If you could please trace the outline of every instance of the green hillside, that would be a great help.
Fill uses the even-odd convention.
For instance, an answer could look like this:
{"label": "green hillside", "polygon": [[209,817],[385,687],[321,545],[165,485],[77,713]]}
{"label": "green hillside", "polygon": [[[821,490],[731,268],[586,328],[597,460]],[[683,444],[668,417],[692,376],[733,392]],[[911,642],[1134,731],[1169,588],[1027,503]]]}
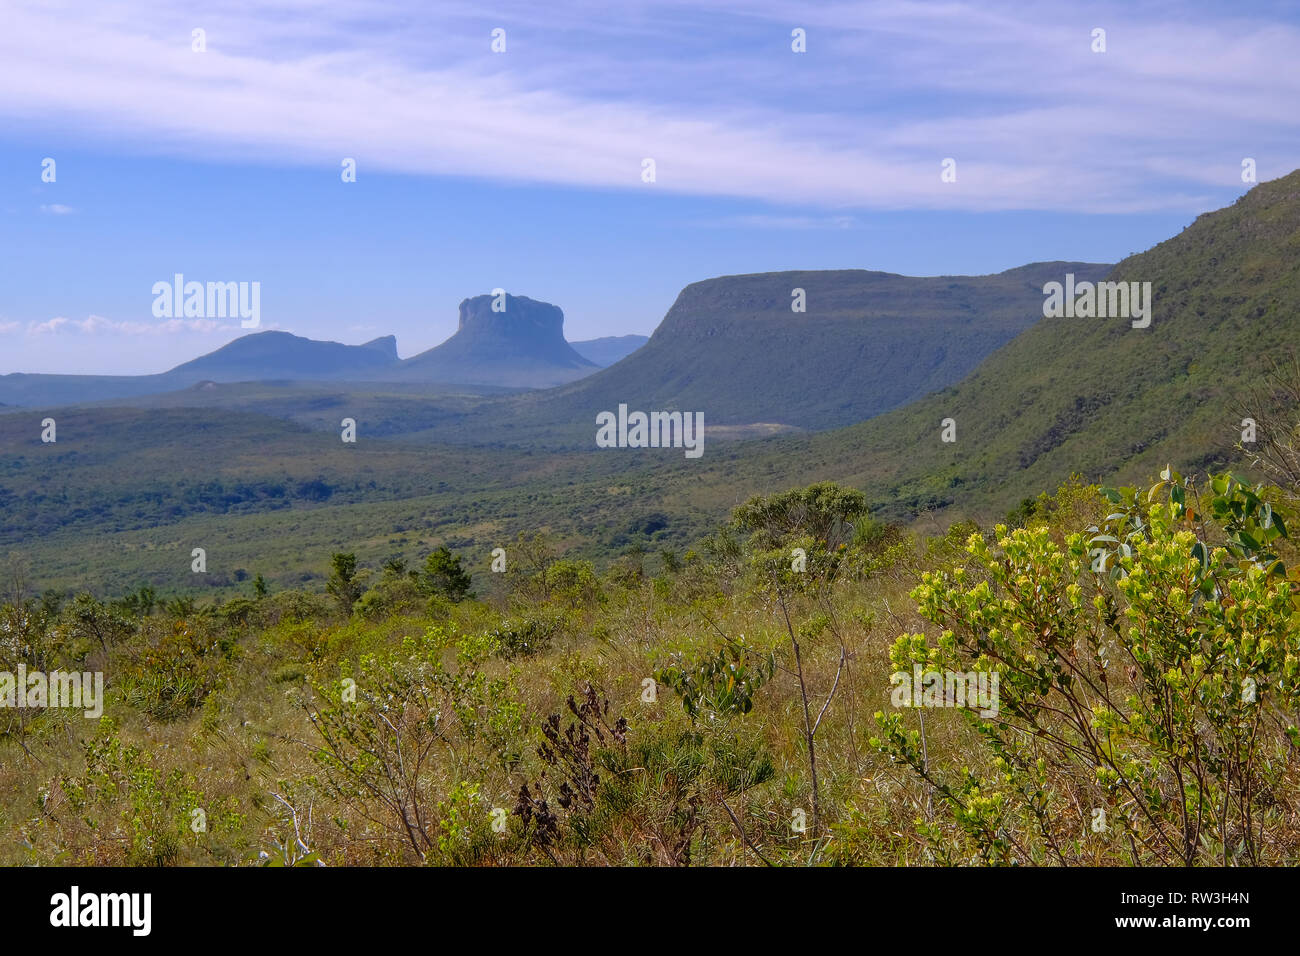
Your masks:
{"label": "green hillside", "polygon": [[[860,424],[832,431],[733,444],[715,444],[696,462],[658,455],[636,474],[638,486],[661,503],[689,502],[695,512],[720,515],[752,495],[822,480],[842,481],[863,490],[878,517],[904,521],[937,509],[984,518],[999,517],[1025,497],[1055,486],[1076,471],[1091,479],[1136,480],[1156,474],[1167,462],[1190,473],[1236,461],[1245,386],[1274,354],[1300,345],[1300,173],[1258,185],[1233,205],[1199,217],[1182,233],[1115,266],[1108,280],[1152,283],[1153,319],[1150,328],[1135,329],[1126,318],[1045,318],[991,355],[965,381]],[[1039,309],[1043,301],[1042,281],[1063,281],[1065,271],[1082,272],[1061,262],[1055,275],[1037,273]],[[956,420],[956,442],[941,442],[942,421]],[[593,388],[618,368],[572,386],[574,393]],[[652,350],[653,338],[633,359]]]}
{"label": "green hillside", "polygon": [[[1008,506],[1033,489],[1053,487],[1073,471],[1091,478],[1135,478],[1156,473],[1167,461],[1190,473],[1228,462],[1240,437],[1244,387],[1270,356],[1300,344],[1300,171],[1254,188],[1232,206],[1201,216],[1179,235],[1117,264],[1110,280],[1153,283],[1154,305],[1151,327],[1135,330],[1126,319],[1045,319],[985,361],[967,381],[900,410],[844,431],[772,448],[768,457],[796,456],[811,470],[833,470],[867,490],[872,501],[891,515],[929,507]],[[958,440],[950,445],[940,442],[940,421],[955,418]]]}
{"label": "green hillside", "polygon": [[[1092,280],[1104,276],[1111,266],[1080,263],[1037,263],[989,276],[912,277],[860,270],[785,272],[721,277],[687,285],[648,342],[623,362],[568,386],[512,400],[510,418],[516,434],[572,422],[572,441],[586,435],[597,413],[625,402],[633,408],[702,411],[708,424],[774,423],[805,429],[827,429],[859,422],[958,381],[974,369],[981,359],[1041,319],[1042,283],[1067,269]],[[806,312],[793,312],[795,289],[803,289]]]}
{"label": "green hillside", "polygon": [[[927,511],[948,510],[954,516],[994,517],[1078,471],[1093,480],[1149,477],[1169,461],[1188,473],[1228,462],[1240,433],[1240,389],[1271,353],[1300,342],[1300,173],[1260,185],[1231,207],[1200,217],[1179,235],[1116,266],[1111,279],[1152,283],[1154,310],[1151,328],[1133,329],[1127,319],[1043,319],[989,357],[965,381],[858,425],[811,435],[724,442],[711,435],[703,458],[687,461],[678,449],[566,450],[501,412],[505,404],[541,396],[496,398],[375,391],[366,398],[325,388],[229,387],[243,411],[183,408],[59,412],[59,445],[42,446],[33,412],[0,415],[0,502],[5,518],[0,548],[27,553],[36,577],[63,585],[113,589],[145,579],[188,588],[194,581],[170,552],[163,561],[149,551],[215,537],[228,542],[230,564],[285,581],[321,575],[329,549],[347,544],[372,563],[393,552],[415,557],[444,542],[468,551],[477,567],[494,545],[520,531],[548,530],[579,553],[604,560],[634,548],[685,547],[749,495],[831,479],[861,488],[878,517],[907,521]],[[496,440],[514,432],[516,448],[414,443],[454,435]],[[363,440],[355,447],[339,442],[336,419],[355,410]],[[300,417],[311,429],[252,413],[257,409]],[[956,420],[956,442],[941,442],[941,421]],[[498,432],[479,432],[475,424],[496,415]],[[1041,309],[1041,282],[1065,278],[1036,271]],[[621,364],[633,368],[653,342]],[[562,391],[572,400],[587,383]]]}

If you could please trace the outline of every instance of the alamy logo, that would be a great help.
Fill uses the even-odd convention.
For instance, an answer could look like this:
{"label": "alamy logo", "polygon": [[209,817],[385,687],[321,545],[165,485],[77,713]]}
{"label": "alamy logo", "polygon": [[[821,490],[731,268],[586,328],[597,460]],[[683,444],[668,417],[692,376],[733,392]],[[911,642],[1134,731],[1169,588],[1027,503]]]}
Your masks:
{"label": "alamy logo", "polygon": [[704,429],[703,412],[628,412],[627,404],[619,404],[617,413],[602,410],[596,417],[597,426],[596,443],[598,448],[685,448],[685,458],[698,458],[703,454]]}
{"label": "alamy logo", "polygon": [[20,663],[16,672],[0,671],[0,708],[61,708],[84,709],[84,717],[98,719],[103,713],[103,672],[86,673],[53,671],[48,674],[38,671],[28,672],[25,665]]}
{"label": "alamy logo", "polygon": [[1046,297],[1043,308],[1043,316],[1047,318],[1131,318],[1133,328],[1144,329],[1151,324],[1152,297],[1151,282],[1081,282],[1076,285],[1074,273],[1066,273],[1065,283],[1049,282],[1044,285],[1043,292]]}
{"label": "alamy logo", "polygon": [[979,708],[980,717],[995,718],[999,711],[999,672],[983,672],[923,671],[921,665],[915,664],[912,673],[898,671],[891,675],[891,703],[896,707],[916,707],[939,708],[946,707]]}
{"label": "alamy logo", "polygon": [[81,893],[78,886],[73,885],[69,893],[56,893],[51,898],[50,925],[56,927],[131,927],[135,936],[149,936],[151,929],[151,893]]}
{"label": "alamy logo", "polygon": [[151,291],[155,298],[152,309],[155,318],[228,318],[241,317],[241,328],[256,328],[260,326],[260,281],[210,282],[185,281],[183,274],[176,273],[171,284],[161,280],[154,284]]}

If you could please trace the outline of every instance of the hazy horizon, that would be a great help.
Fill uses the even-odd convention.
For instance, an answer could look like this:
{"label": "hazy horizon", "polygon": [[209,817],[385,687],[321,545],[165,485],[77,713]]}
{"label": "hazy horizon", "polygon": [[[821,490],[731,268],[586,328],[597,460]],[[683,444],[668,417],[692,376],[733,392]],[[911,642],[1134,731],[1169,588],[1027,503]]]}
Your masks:
{"label": "hazy horizon", "polygon": [[[1261,182],[1300,166],[1293,144],[1300,79],[1287,67],[1300,40],[1296,11],[1283,3],[1252,9],[1248,18],[1207,4],[1182,5],[1172,27],[1165,6],[1064,4],[1048,25],[1015,4],[790,8],[777,2],[634,5],[594,15],[581,3],[542,12],[511,2],[485,17],[468,5],[318,3],[269,5],[216,13],[200,5],[102,3],[88,16],[63,3],[15,2],[0,42],[0,216],[11,280],[0,285],[0,372],[151,374],[219,347],[247,330],[213,318],[156,319],[150,287],[178,272],[198,281],[260,282],[263,328],[352,344],[393,333],[408,356],[452,335],[459,300],[498,287],[561,306],[570,341],[653,331],[684,285],[714,276],[798,269],[860,268],[912,275],[982,275],[1042,260],[1114,262],[1150,246],[1245,193],[1241,163],[1253,159]],[[1106,29],[1106,52],[1092,50],[1094,29]],[[342,181],[347,159],[355,161],[355,182]]]}

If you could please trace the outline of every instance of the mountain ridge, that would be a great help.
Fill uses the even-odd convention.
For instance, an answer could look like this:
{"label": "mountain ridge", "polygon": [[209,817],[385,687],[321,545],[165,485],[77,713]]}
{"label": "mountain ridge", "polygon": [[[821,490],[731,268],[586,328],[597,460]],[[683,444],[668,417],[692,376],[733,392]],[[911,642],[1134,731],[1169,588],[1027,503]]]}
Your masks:
{"label": "mountain ridge", "polygon": [[[572,348],[562,337],[562,314],[557,307],[522,297],[506,297],[517,302],[517,313],[530,314],[552,310],[558,315],[559,341],[542,342],[533,357],[526,354],[540,343],[516,343],[512,355],[506,355],[510,329],[500,329],[478,342],[479,356],[466,355],[463,340],[454,335],[439,346],[405,360],[399,356],[395,334],[383,335],[359,345],[312,339],[282,330],[265,330],[242,335],[213,350],[163,372],[140,376],[72,375],[15,372],[0,376],[0,406],[45,407],[130,399],[181,391],[205,381],[221,383],[299,381],[368,383],[390,381],[436,385],[465,385],[501,388],[543,387],[593,372],[601,367]],[[526,367],[527,374],[513,377],[511,369]],[[436,353],[447,360],[436,364],[427,359]],[[462,312],[477,300],[467,299],[461,303]],[[553,365],[560,371],[548,377],[547,365]],[[462,313],[458,334],[465,330],[465,317]],[[452,348],[440,354],[438,349],[453,343]]]}
{"label": "mountain ridge", "polygon": [[[747,425],[760,422],[817,430],[854,424],[953,384],[972,371],[982,359],[1042,318],[1042,284],[1068,269],[1085,279],[1103,279],[1112,265],[1061,261],[1028,264],[987,276],[912,277],[866,270],[808,270],[715,277],[686,285],[647,343],[622,361],[571,384],[510,399],[511,428],[517,431],[565,420],[574,441],[597,413],[627,402],[638,408],[704,411],[706,424]],[[803,290],[806,313],[792,312],[795,290]],[[879,369],[897,370],[880,376]]]}
{"label": "mountain ridge", "polygon": [[[831,477],[862,488],[881,517],[908,520],[928,511],[957,507],[1001,513],[1026,494],[1054,488],[1074,472],[1093,482],[1150,480],[1167,462],[1185,473],[1205,472],[1240,463],[1242,380],[1261,370],[1270,355],[1300,346],[1300,175],[1299,171],[1255,186],[1232,204],[1200,215],[1178,234],[1119,262],[1108,280],[1151,283],[1154,300],[1151,327],[1135,330],[1127,319],[1045,318],[990,355],[965,380],[870,420],[818,435],[775,438],[764,450],[749,449],[749,467],[759,474],[795,459],[808,481]],[[737,484],[731,473],[695,474],[691,486]],[[942,421],[955,420],[957,441],[941,441]]]}

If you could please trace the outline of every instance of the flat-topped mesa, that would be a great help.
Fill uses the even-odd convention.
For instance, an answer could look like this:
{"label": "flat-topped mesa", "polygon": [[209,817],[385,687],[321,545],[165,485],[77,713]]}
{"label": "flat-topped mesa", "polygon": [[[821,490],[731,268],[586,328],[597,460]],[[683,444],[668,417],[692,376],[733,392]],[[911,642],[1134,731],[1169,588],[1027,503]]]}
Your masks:
{"label": "flat-topped mesa", "polygon": [[464,299],[459,306],[459,331],[483,326],[485,322],[494,328],[504,329],[521,328],[526,324],[562,337],[563,323],[563,311],[557,306],[522,296],[506,294],[485,294]]}
{"label": "flat-topped mesa", "polygon": [[573,349],[563,336],[564,315],[560,307],[521,296],[498,293],[467,298],[459,304],[458,331],[445,342],[402,363],[399,376],[406,379],[418,378],[428,381],[492,384],[519,387],[544,387],[574,380],[594,371],[598,367]]}
{"label": "flat-topped mesa", "polygon": [[465,299],[459,304],[458,332],[447,344],[460,339],[474,343],[527,346],[518,350],[537,355],[553,349],[568,360],[569,347],[563,336],[564,315],[560,307],[523,296],[487,294]]}
{"label": "flat-topped mesa", "polygon": [[790,428],[825,429],[862,421],[956,384],[972,372],[982,360],[1043,318],[1043,284],[1070,272],[1091,282],[1106,278],[1110,265],[1047,261],[993,275],[913,277],[863,270],[795,271],[717,277],[686,285],[648,342],[620,362],[529,406],[523,413],[549,420],[585,421],[623,401],[640,408],[704,411],[711,428],[769,423]]}

